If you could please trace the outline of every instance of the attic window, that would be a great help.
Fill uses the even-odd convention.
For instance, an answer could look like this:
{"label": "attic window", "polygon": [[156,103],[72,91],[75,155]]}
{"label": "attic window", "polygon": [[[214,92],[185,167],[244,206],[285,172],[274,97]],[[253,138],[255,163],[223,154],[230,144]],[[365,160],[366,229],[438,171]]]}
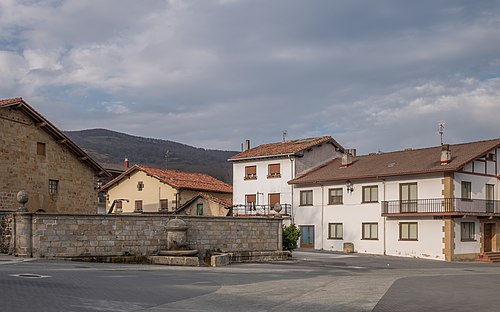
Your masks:
{"label": "attic window", "polygon": [[487,161],[495,161],[495,154],[493,153],[487,153],[485,157]]}
{"label": "attic window", "polygon": [[46,155],[46,144],[41,142],[37,142],[37,155],[44,156]]}
{"label": "attic window", "polygon": [[142,191],[144,187],[144,185],[143,181],[138,181],[137,186],[138,191]]}

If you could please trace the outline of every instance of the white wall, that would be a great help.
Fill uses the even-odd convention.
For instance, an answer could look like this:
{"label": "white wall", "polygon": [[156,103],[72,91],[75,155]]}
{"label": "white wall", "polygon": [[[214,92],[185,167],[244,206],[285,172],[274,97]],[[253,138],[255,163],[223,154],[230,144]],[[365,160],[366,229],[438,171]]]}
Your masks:
{"label": "white wall", "polygon": [[[387,254],[403,256],[428,258],[444,260],[442,239],[443,235],[442,228],[443,221],[426,218],[416,219],[419,224],[419,241],[399,241],[399,227],[397,219],[388,218],[385,224],[392,224],[384,229],[384,219],[381,215],[381,202],[385,200],[399,200],[399,183],[417,183],[418,193],[418,198],[437,198],[442,197],[443,186],[442,182],[443,174],[433,174],[435,175],[402,177],[398,179],[392,178],[385,181],[380,180],[364,181],[353,181],[353,193],[347,193],[345,181],[334,182],[320,186],[296,185],[294,191],[294,207],[295,217],[294,222],[298,225],[315,225],[315,249],[335,250],[342,251],[344,242],[350,242],[354,244],[355,251],[361,253],[384,254],[384,242]],[[378,185],[378,203],[362,203],[362,194],[363,186]],[[362,223],[378,223],[378,240],[362,240]],[[329,188],[343,188],[343,205],[328,205],[328,192]],[[344,232],[341,240],[328,238],[328,223],[342,223]],[[313,206],[299,206],[300,200],[300,191],[313,190]]]}
{"label": "white wall", "polygon": [[[233,162],[233,204],[236,205],[245,204],[245,194],[255,194],[260,193],[257,198],[257,204],[262,205],[268,205],[268,193],[280,193],[280,202],[283,204],[292,204],[292,187],[286,183],[292,179],[292,169],[291,160],[288,158],[277,158],[275,159],[270,159],[249,161],[237,162]],[[268,164],[280,163],[281,177],[277,178],[267,178],[268,172]],[[245,180],[245,167],[254,165],[257,167],[257,179],[249,180]]]}
{"label": "white wall", "polygon": [[461,198],[461,182],[464,181],[471,182],[472,192],[472,199],[486,199],[486,184],[490,184],[495,185],[494,195],[497,200],[500,198],[498,193],[498,186],[499,180],[495,177],[484,176],[466,173],[454,173],[454,196],[457,198]]}
{"label": "white wall", "polygon": [[[395,256],[412,257],[424,258],[440,260],[445,260],[443,252],[444,244],[442,240],[444,236],[442,228],[445,223],[441,220],[434,220],[431,218],[387,218],[386,223],[386,239],[387,243],[386,248],[386,254]],[[418,241],[399,241],[399,222],[418,222]]]}
{"label": "white wall", "polygon": [[[454,252],[456,255],[461,254],[480,253],[480,224],[478,220],[474,218],[461,218],[459,219],[455,219],[454,234],[455,251]],[[461,241],[461,222],[475,222],[475,241]]]}

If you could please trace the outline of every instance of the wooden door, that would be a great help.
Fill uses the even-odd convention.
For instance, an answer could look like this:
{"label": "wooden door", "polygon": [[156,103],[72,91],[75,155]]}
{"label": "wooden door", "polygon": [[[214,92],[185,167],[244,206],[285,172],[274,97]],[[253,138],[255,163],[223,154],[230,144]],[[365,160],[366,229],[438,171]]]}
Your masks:
{"label": "wooden door", "polygon": [[300,248],[314,248],[314,228],[313,224],[308,226],[300,226],[301,233],[300,240]]}
{"label": "wooden door", "polygon": [[484,252],[488,252],[492,251],[492,242],[494,230],[494,224],[490,223],[485,223],[484,226],[484,246],[483,250]]}

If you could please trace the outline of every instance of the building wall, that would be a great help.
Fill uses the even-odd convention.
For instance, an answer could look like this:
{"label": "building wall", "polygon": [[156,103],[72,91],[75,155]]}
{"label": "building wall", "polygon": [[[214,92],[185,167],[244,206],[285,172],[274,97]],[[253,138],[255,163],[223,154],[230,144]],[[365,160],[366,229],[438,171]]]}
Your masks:
{"label": "building wall", "polygon": [[[15,198],[18,191],[25,189],[29,194],[30,199],[26,206],[31,212],[42,209],[48,212],[97,213],[97,191],[93,189],[96,185],[97,177],[92,168],[80,160],[62,145],[57,143],[50,135],[34,124],[32,120],[19,111],[10,111],[6,109],[0,109],[0,210],[17,210],[18,204]],[[54,195],[49,195],[49,179],[58,180],[58,193]],[[37,155],[37,142],[45,143],[46,156]]]}
{"label": "building wall", "polygon": [[[16,219],[16,244],[15,249],[17,255],[31,255],[35,257],[63,257],[123,255],[127,253],[134,255],[153,255],[166,248],[166,238],[165,225],[171,217],[164,215],[77,215],[55,214],[17,214]],[[225,252],[264,251],[282,251],[282,220],[278,218],[246,218],[181,216],[188,226],[187,242],[190,247],[199,250],[203,256],[206,251],[219,250]]]}
{"label": "building wall", "polygon": [[[444,221],[439,219],[435,220],[430,217],[421,217],[417,218],[387,218],[386,223],[386,254],[396,256],[410,257],[425,258],[439,260],[445,260],[443,252],[444,245],[443,240],[444,235],[443,232]],[[403,241],[399,240],[399,222],[418,222],[418,241]]]}
{"label": "building wall", "polygon": [[313,147],[309,150],[304,151],[304,155],[301,157],[296,157],[295,160],[296,161],[295,176],[297,176],[306,171],[334,158],[341,156],[341,153],[337,152],[335,147],[331,144],[321,144],[323,145]]}
{"label": "building wall", "polygon": [[[150,176],[141,171],[135,171],[130,176],[123,179],[107,190],[108,195],[107,204],[108,210],[115,199],[128,199],[130,202],[122,201],[122,213],[132,213],[135,209],[135,200],[143,200],[143,212],[158,212],[160,207],[160,199],[168,199],[168,211],[173,211],[176,207],[176,198],[177,190],[171,187],[170,185],[162,183],[157,179]],[[137,186],[139,182],[143,182],[144,186],[140,192]]]}
{"label": "building wall", "polygon": [[[250,194],[255,194],[260,193],[257,197],[257,205],[268,205],[268,193],[280,193],[280,202],[283,204],[291,204],[292,200],[292,187],[286,183],[292,179],[292,161],[288,158],[277,158],[273,159],[259,160],[239,162],[233,162],[233,204],[236,205],[245,204],[245,195]],[[280,164],[281,177],[268,178],[268,164]],[[245,180],[245,167],[254,165],[257,167],[257,179],[249,180]]]}
{"label": "building wall", "polygon": [[212,201],[206,199],[202,197],[199,197],[196,199],[181,211],[176,214],[181,215],[186,215],[197,216],[197,205],[202,203],[203,207],[203,216],[226,216],[228,212],[228,209],[221,205]]}
{"label": "building wall", "polygon": [[472,193],[471,193],[472,199],[486,199],[486,184],[490,184],[494,185],[494,195],[496,200],[500,199],[498,189],[499,179],[495,177],[477,175],[473,174],[465,173],[454,173],[454,188],[455,192],[454,196],[457,198],[461,198],[461,182],[464,181],[471,182]]}
{"label": "building wall", "polygon": [[[455,256],[463,254],[480,254],[480,242],[481,238],[480,227],[480,223],[478,219],[469,217],[470,218],[464,218],[456,219],[454,229],[454,240],[455,248],[454,252]],[[461,222],[474,222],[475,232],[475,241],[461,241]]]}

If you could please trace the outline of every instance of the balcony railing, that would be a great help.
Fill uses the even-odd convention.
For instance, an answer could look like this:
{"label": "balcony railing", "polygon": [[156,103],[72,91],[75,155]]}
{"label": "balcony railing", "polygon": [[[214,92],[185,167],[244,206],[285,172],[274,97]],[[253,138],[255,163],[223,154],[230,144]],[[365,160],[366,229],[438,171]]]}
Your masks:
{"label": "balcony railing", "polygon": [[278,213],[276,210],[276,205],[271,205],[273,206],[267,205],[243,204],[241,205],[235,205],[230,208],[233,213],[228,215],[237,216],[275,216],[279,215],[284,216],[290,216],[292,212],[292,206],[289,204],[279,204],[281,209]]}
{"label": "balcony railing", "polygon": [[382,215],[401,214],[460,214],[485,215],[500,214],[500,201],[496,200],[465,199],[457,198],[439,198],[437,199],[400,200],[386,201],[382,201]]}

